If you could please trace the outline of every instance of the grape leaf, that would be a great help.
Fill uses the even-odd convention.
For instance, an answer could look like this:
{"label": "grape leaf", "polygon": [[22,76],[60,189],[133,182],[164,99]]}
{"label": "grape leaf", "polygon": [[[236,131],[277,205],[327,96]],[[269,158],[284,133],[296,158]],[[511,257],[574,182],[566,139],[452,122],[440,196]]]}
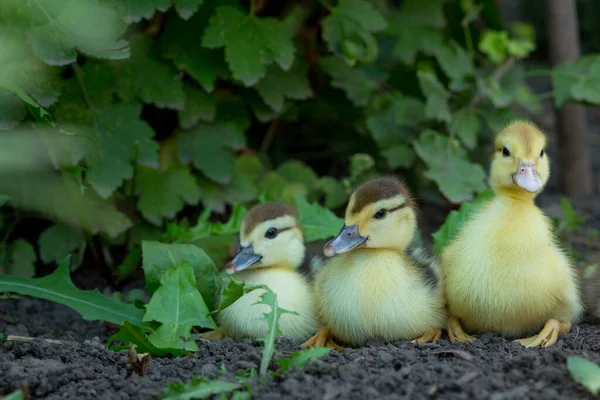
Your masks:
{"label": "grape leaf", "polygon": [[179,112],[179,116],[180,126],[185,129],[193,128],[201,119],[204,122],[213,122],[216,114],[216,102],[214,97],[202,90],[194,88],[190,85],[184,86],[185,100],[184,109]]}
{"label": "grape leaf", "polygon": [[205,0],[111,0],[119,6],[125,16],[125,21],[129,23],[134,22],[134,23],[139,22],[143,19],[150,19],[155,13],[157,11],[165,12],[174,4],[176,10],[180,17],[187,21],[199,8],[203,4]]}
{"label": "grape leaf", "polygon": [[458,80],[468,75],[472,75],[475,71],[474,69],[473,60],[467,51],[456,43],[457,42],[451,41],[450,46],[446,45],[442,46],[435,50],[435,54],[440,64],[440,66],[446,75],[451,79]]}
{"label": "grape leaf", "polygon": [[143,262],[142,267],[145,274],[146,288],[149,294],[153,294],[158,288],[161,277],[167,269],[179,265],[185,261],[190,263],[193,267],[193,272],[196,279],[197,285],[204,300],[211,310],[214,306],[214,300],[216,293],[216,280],[217,272],[215,264],[205,252],[197,246],[189,244],[167,244],[154,241],[148,241],[144,240],[142,243]]}
{"label": "grape leaf", "polygon": [[244,154],[236,158],[234,163],[231,181],[222,191],[222,198],[229,203],[234,204],[255,200],[259,195],[259,181],[265,172],[265,168],[258,157],[252,155]]}
{"label": "grape leaf", "polygon": [[318,183],[318,176],[309,166],[302,162],[297,160],[289,160],[280,165],[276,170],[276,172],[290,183],[297,183],[301,184],[306,188],[307,192],[311,192],[315,190]]}
{"label": "grape leaf", "polygon": [[600,366],[581,357],[572,356],[567,358],[567,368],[575,381],[582,385],[591,393],[595,396],[600,392]]}
{"label": "grape leaf", "polygon": [[[148,338],[155,347],[162,348],[179,348],[181,344],[181,337],[188,339],[193,326],[216,329],[216,325],[209,315],[209,311],[197,287],[192,266],[189,262],[185,261],[178,265],[172,266],[165,271],[160,280],[160,286],[152,295],[150,301],[146,306],[146,312],[143,321],[156,321],[161,323],[157,330],[150,334]],[[186,350],[197,351],[197,344],[192,341],[185,343]]]}
{"label": "grape leaf", "polygon": [[207,177],[219,183],[225,184],[231,182],[231,176],[235,155],[234,151],[245,147],[246,143],[243,132],[236,126],[232,123],[216,123],[210,125],[206,124],[202,124],[189,131],[182,132],[177,142],[179,158],[183,163],[193,162],[194,166],[201,170]]}
{"label": "grape leaf", "polygon": [[30,243],[23,239],[15,239],[9,246],[0,246],[0,267],[3,267],[6,272],[13,276],[27,278],[32,278],[35,274],[35,263],[37,260],[37,256],[34,248]]}
{"label": "grape leaf", "polygon": [[242,387],[240,384],[216,380],[211,381],[204,377],[197,377],[184,384],[184,383],[177,382],[169,383],[161,397],[162,400],[178,400],[199,399],[203,399],[220,394],[232,392]]}
{"label": "grape leaf", "polygon": [[488,57],[493,63],[498,64],[505,60],[508,54],[507,43],[509,41],[508,32],[504,31],[499,31],[485,30],[481,38],[478,46],[480,51],[488,56]]}
{"label": "grape leaf", "polygon": [[320,64],[323,69],[332,79],[331,85],[336,88],[343,90],[351,101],[357,106],[363,106],[367,105],[373,93],[378,87],[382,77],[372,77],[363,69],[349,67],[341,57],[329,56],[320,58]]}
{"label": "grape leaf", "polygon": [[481,165],[472,163],[465,158],[465,152],[458,141],[452,141],[432,130],[426,130],[413,145],[417,154],[426,164],[428,168],[425,173],[426,177],[433,180],[438,186],[443,195],[451,202],[456,204],[471,200],[474,192],[478,193],[485,190],[485,172]]}
{"label": "grape leaf", "polygon": [[128,59],[112,64],[117,80],[117,93],[126,103],[138,96],[144,103],[152,103],[161,108],[168,108],[178,110],[183,110],[185,100],[182,82],[177,76],[177,71],[169,64],[162,61],[159,57],[154,42],[149,36],[142,34],[136,34],[130,38],[131,55]]}
{"label": "grape leaf", "polygon": [[[140,353],[149,353],[155,356],[163,357],[168,355],[172,355],[176,357],[180,357],[186,355],[185,350],[176,348],[158,348],[148,339],[147,332],[151,332],[152,330],[146,327],[135,325],[125,321],[120,327],[118,332],[110,336],[107,340],[106,346],[109,350],[118,352],[119,351],[128,349],[130,344],[134,344],[137,352]],[[122,345],[111,345],[116,341],[120,341]]]}
{"label": "grape leaf", "polygon": [[187,204],[197,205],[200,199],[200,189],[195,178],[185,166],[175,166],[166,171],[163,171],[139,165],[137,168],[134,180],[135,191],[139,196],[137,204],[139,210],[146,219],[156,225],[162,225],[162,217],[172,218]]}
{"label": "grape leaf", "polygon": [[245,86],[252,86],[265,76],[265,67],[275,62],[284,70],[289,70],[294,60],[295,48],[283,24],[273,18],[259,18],[253,15],[246,15],[236,8],[229,6],[221,6],[216,9],[216,13],[210,18],[209,25],[204,32],[202,39],[202,46],[206,48],[216,48],[225,47],[225,57],[234,78],[243,82]]}
{"label": "grape leaf", "polygon": [[417,74],[421,90],[424,94],[427,100],[425,114],[427,118],[442,121],[450,122],[451,118],[451,115],[448,102],[450,95],[444,86],[442,85],[433,72],[427,71],[418,71]]}
{"label": "grape leaf", "polygon": [[474,150],[477,143],[477,139],[480,129],[480,122],[476,111],[471,108],[465,108],[458,111],[454,116],[449,126],[449,129],[452,134],[459,137],[467,149]]}
{"label": "grape leaf", "polygon": [[21,100],[16,95],[5,89],[0,88],[0,130],[8,130],[13,128],[19,124],[26,115],[26,110]]}
{"label": "grape leaf", "polygon": [[85,246],[85,239],[81,230],[61,224],[55,224],[43,231],[38,240],[38,244],[40,252],[40,257],[43,262],[47,264],[54,262],[58,264],[68,256],[74,252],[81,249]]}
{"label": "grape leaf", "polygon": [[329,353],[332,349],[325,347],[319,348],[312,348],[292,353],[286,358],[280,358],[275,361],[280,365],[280,369],[277,373],[284,373],[290,371],[292,367],[301,368],[309,361],[318,358],[322,357]]}
{"label": "grape leaf", "polygon": [[572,100],[594,104],[600,104],[600,56],[596,55],[586,55],[574,61],[560,65],[553,69],[552,74],[552,84],[555,94],[555,103],[558,108],[568,101]]}
{"label": "grape leaf", "polygon": [[111,297],[105,297],[96,289],[91,291],[81,290],[74,286],[69,276],[69,258],[64,259],[52,274],[36,279],[16,277],[7,275],[0,275],[0,293],[5,292],[15,293],[44,299],[68,306],[78,312],[86,320],[99,320],[119,324],[127,321],[138,325],[142,324],[143,310],[139,309],[134,305],[120,302]]}
{"label": "grape leaf", "polygon": [[304,236],[304,240],[308,242],[332,237],[336,235],[344,224],[344,220],[338,217],[329,210],[316,203],[309,204],[303,196],[297,195],[296,200],[299,221],[303,231]]}
{"label": "grape leaf", "polygon": [[257,83],[255,87],[266,104],[274,110],[279,112],[283,110],[284,102],[285,98],[297,100],[303,100],[312,96],[312,90],[308,81],[306,64],[302,63],[296,62],[289,71],[285,71],[276,65],[272,65],[267,68],[266,76]]}
{"label": "grape leaf", "polygon": [[189,20],[192,16],[204,2],[204,0],[175,0],[175,8],[179,15],[185,20]]}
{"label": "grape leaf", "polygon": [[318,184],[318,188],[321,192],[325,194],[324,204],[326,208],[334,208],[339,206],[343,204],[346,200],[348,195],[344,186],[341,182],[333,177],[328,176],[324,176],[319,178]]}
{"label": "grape leaf", "polygon": [[443,250],[447,246],[455,239],[464,225],[484,203],[488,201],[494,197],[494,193],[492,189],[488,189],[479,194],[475,199],[470,202],[463,203],[458,210],[454,210],[449,213],[445,221],[436,232],[432,234],[434,250],[435,253],[439,255]]}
{"label": "grape leaf", "polygon": [[413,166],[413,165],[416,160],[416,156],[413,149],[406,144],[398,144],[386,148],[381,151],[382,156],[386,159],[390,168],[394,169],[399,168],[403,168],[407,169]]}

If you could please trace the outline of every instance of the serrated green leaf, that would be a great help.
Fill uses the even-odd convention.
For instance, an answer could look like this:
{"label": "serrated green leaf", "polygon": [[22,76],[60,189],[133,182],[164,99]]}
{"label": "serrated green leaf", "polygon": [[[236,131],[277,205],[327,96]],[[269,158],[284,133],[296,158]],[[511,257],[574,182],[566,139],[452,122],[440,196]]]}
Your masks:
{"label": "serrated green leaf", "polygon": [[455,239],[466,222],[469,221],[481,206],[494,197],[494,191],[489,189],[479,194],[472,202],[463,203],[458,210],[454,210],[449,213],[445,221],[436,232],[432,234],[434,251],[438,255],[442,253],[443,249],[451,243]]}
{"label": "serrated green leaf", "polygon": [[80,314],[86,320],[99,320],[119,324],[127,321],[138,325],[142,324],[142,318],[144,311],[139,309],[132,304],[123,303],[102,295],[97,289],[90,291],[77,289],[71,281],[69,273],[69,258],[66,258],[52,274],[36,279],[16,277],[7,275],[0,275],[0,293],[5,292],[15,293],[44,299],[68,306]]}
{"label": "serrated green leaf", "polygon": [[471,200],[473,196],[473,192],[478,193],[486,189],[485,178],[485,172],[481,165],[472,163],[466,159],[464,150],[458,142],[451,142],[445,137],[432,130],[426,130],[413,145],[417,154],[426,164],[428,169],[425,173],[426,177],[433,180],[438,186],[443,195],[450,201],[456,204]]}
{"label": "serrated green leaf", "polygon": [[149,36],[140,33],[130,37],[131,55],[128,59],[112,64],[117,80],[117,93],[125,102],[129,102],[138,97],[145,103],[151,103],[161,108],[167,108],[177,110],[183,110],[185,100],[182,82],[177,76],[177,71],[169,64],[160,59],[153,40]]}
{"label": "serrated green leaf", "polygon": [[311,9],[304,4],[300,3],[295,5],[285,16],[282,22],[285,29],[288,37],[294,37],[301,29],[305,21],[310,15]]}
{"label": "serrated green leaf", "polygon": [[205,124],[201,124],[190,131],[182,132],[178,140],[177,146],[180,160],[185,163],[193,162],[194,166],[202,171],[206,176],[219,183],[225,184],[231,182],[231,175],[235,158],[235,151],[245,147],[246,143],[244,133],[237,126],[231,123],[216,123],[211,125]]}
{"label": "serrated green leaf", "polygon": [[8,248],[9,263],[8,268],[8,272],[13,276],[27,278],[32,278],[35,274],[35,263],[37,260],[37,256],[34,248],[30,243],[23,239],[17,239],[11,243]]}
{"label": "serrated green leaf", "polygon": [[175,8],[179,15],[185,20],[189,20],[192,16],[204,2],[204,0],[175,0]]}
{"label": "serrated green leaf", "polygon": [[156,11],[167,11],[171,6],[171,0],[112,0],[120,6],[124,16],[124,20],[129,23],[134,22],[139,22],[143,19],[150,19]]}
{"label": "serrated green leaf", "polygon": [[20,389],[17,390],[9,394],[2,398],[2,400],[23,400],[25,399],[23,391]]}
{"label": "serrated green leaf", "polygon": [[582,385],[595,396],[600,392],[600,366],[581,357],[572,356],[567,358],[567,368],[575,381]]}
{"label": "serrated green leaf", "polygon": [[289,70],[294,60],[295,49],[290,38],[286,35],[287,31],[282,23],[273,18],[259,18],[253,15],[246,15],[236,8],[229,6],[221,6],[216,9],[216,13],[211,17],[209,25],[204,32],[202,39],[202,46],[206,48],[216,48],[225,47],[225,57],[234,78],[243,82],[245,86],[252,86],[265,76],[265,67],[275,61],[284,70]]}
{"label": "serrated green leaf", "polygon": [[[225,202],[223,196],[223,191],[221,186],[209,179],[201,176],[198,179],[198,183],[200,190],[201,195],[200,198],[202,205],[206,208],[218,213],[225,213]],[[232,178],[232,182],[233,180],[236,178]]]}
{"label": "serrated green leaf", "polygon": [[19,124],[26,115],[26,110],[21,100],[11,92],[5,89],[0,88],[0,130],[8,130],[13,128]]}
{"label": "serrated green leaf", "polygon": [[185,100],[184,109],[178,113],[181,128],[188,129],[193,127],[201,120],[204,122],[213,122],[216,114],[216,99],[211,95],[200,89],[195,88],[190,85],[184,86]]}
{"label": "serrated green leaf", "polygon": [[304,240],[308,242],[316,240],[329,238],[335,236],[343,225],[344,221],[329,210],[321,206],[317,203],[308,203],[304,196],[297,195],[296,200],[299,221],[303,231],[304,236]]}
{"label": "serrated green leaf", "polygon": [[338,180],[332,177],[328,176],[324,176],[319,178],[318,185],[319,190],[325,194],[325,199],[324,204],[326,208],[334,208],[339,206],[343,204],[346,200],[348,195],[343,184]]}
{"label": "serrated green leaf", "polygon": [[508,52],[507,46],[509,41],[508,32],[504,31],[499,31],[485,30],[480,40],[478,47],[480,51],[488,56],[488,57],[493,63],[498,64],[506,59]]}
{"label": "serrated green leaf", "polygon": [[244,132],[251,126],[251,117],[246,107],[246,105],[243,99],[239,97],[226,97],[219,100],[217,107],[217,112],[215,120],[222,123],[230,123],[238,127],[238,129]]}
{"label": "serrated green leaf", "polygon": [[390,28],[392,31],[400,26],[398,24],[407,24],[412,27],[417,26],[424,26],[438,29],[444,27],[446,23],[444,15],[444,0],[407,0],[404,1],[400,10],[397,14],[394,20],[394,24],[390,23]]}
{"label": "serrated green leaf", "polygon": [[234,163],[231,181],[222,191],[222,198],[230,204],[236,204],[242,202],[246,202],[254,200],[259,196],[259,181],[265,172],[265,168],[257,156],[245,154],[236,158]]}
{"label": "serrated green leaf", "polygon": [[217,274],[216,266],[209,256],[200,248],[194,245],[188,244],[168,244],[152,241],[144,241],[142,243],[143,262],[142,267],[145,274],[146,288],[149,294],[153,294],[159,286],[160,280],[167,269],[181,264],[185,261],[190,263],[193,267],[193,271],[198,288],[207,305],[210,309],[214,309],[214,300],[216,293],[216,285],[215,281]]}
{"label": "serrated green leaf", "polygon": [[466,50],[453,41],[449,45],[442,46],[434,53],[439,62],[442,69],[447,76],[451,79],[457,80],[469,75],[474,74],[474,69],[473,60]]}
{"label": "serrated green leaf", "polygon": [[[176,348],[158,348],[148,339],[147,332],[152,332],[149,328],[132,324],[126,321],[125,323],[121,324],[118,332],[110,336],[107,340],[106,346],[109,350],[118,352],[119,351],[128,349],[130,344],[134,344],[137,353],[149,353],[154,356],[165,357],[163,356],[172,355],[176,357],[180,357],[186,355],[185,350]],[[116,341],[120,341],[122,345],[111,345]]]}
{"label": "serrated green leaf", "polygon": [[533,41],[525,39],[510,39],[506,45],[508,54],[515,56],[517,58],[524,58],[534,51],[536,47],[535,43]]}
{"label": "serrated green leaf", "polygon": [[349,67],[342,58],[334,56],[327,57],[321,57],[319,61],[322,68],[332,79],[331,85],[336,88],[343,90],[351,101],[357,106],[365,106],[369,101],[372,95],[379,85],[380,77],[372,77],[363,69]]}
{"label": "serrated green leaf", "polygon": [[553,69],[552,74],[552,84],[555,94],[555,103],[558,108],[569,100],[594,104],[600,104],[600,55],[586,55],[574,61],[560,65]]}
{"label": "serrated green leaf", "polygon": [[203,399],[219,394],[229,393],[237,389],[242,388],[240,384],[216,380],[211,381],[204,377],[197,377],[186,383],[170,383],[165,389],[163,394],[160,398],[164,400],[180,400]]}
{"label": "serrated green leaf", "polygon": [[287,182],[300,184],[304,186],[309,193],[315,190],[319,179],[317,175],[309,166],[302,162],[297,160],[289,160],[280,165],[276,170],[276,173],[283,177]]}
{"label": "serrated green leaf", "polygon": [[313,93],[307,77],[307,68],[305,63],[296,62],[289,71],[284,71],[277,65],[272,65],[267,68],[266,76],[259,81],[255,86],[256,89],[266,104],[276,111],[279,112],[283,110],[285,99],[302,100],[311,97]]}
{"label": "serrated green leaf", "polygon": [[407,169],[411,167],[414,163],[416,159],[416,155],[412,148],[405,144],[398,144],[387,148],[381,151],[382,156],[386,159],[390,168],[394,169],[399,168],[403,168]]}
{"label": "serrated green leaf", "polygon": [[210,210],[205,210],[200,216],[195,226],[190,229],[194,239],[199,239],[210,236],[227,235],[232,235],[240,231],[242,221],[244,217],[248,212],[247,208],[240,204],[236,204],[232,210],[229,219],[226,223],[213,223],[209,222]]}
{"label": "serrated green leaf", "polygon": [[[153,293],[149,303],[145,306],[146,310],[143,320],[160,322],[161,326],[148,337],[153,345],[159,348],[181,348],[181,337],[188,339],[193,326],[216,329],[216,325],[209,315],[209,311],[197,287],[192,266],[189,262],[185,261],[180,264],[168,268],[162,275],[158,289]],[[192,351],[197,351],[196,342],[185,342],[185,349]]]}
{"label": "serrated green leaf", "polygon": [[441,121],[450,122],[451,118],[450,107],[449,109],[448,101],[450,94],[437,78],[433,72],[427,71],[418,71],[417,74],[419,81],[419,85],[427,100],[425,114],[427,118]]}
{"label": "serrated green leaf", "polygon": [[85,243],[85,239],[81,230],[60,224],[55,224],[43,231],[38,240],[38,244],[40,252],[40,257],[43,262],[47,264],[52,263],[59,263],[72,253],[84,247]]}
{"label": "serrated green leaf", "polygon": [[196,205],[200,200],[200,189],[195,178],[185,166],[176,166],[166,171],[162,171],[155,169],[139,165],[137,168],[134,181],[135,191],[139,196],[137,204],[139,210],[146,219],[156,225],[162,225],[162,218],[165,217],[171,219],[187,204]]}
{"label": "serrated green leaf", "polygon": [[284,373],[290,371],[292,367],[300,368],[304,367],[307,362],[324,356],[329,353],[332,349],[325,347],[319,348],[314,348],[303,350],[297,352],[291,353],[288,358],[281,358],[276,360],[280,367],[280,373]]}
{"label": "serrated green leaf", "polygon": [[450,132],[460,138],[467,149],[471,150],[475,149],[481,125],[476,110],[469,108],[465,108],[458,111],[454,116],[449,126]]}

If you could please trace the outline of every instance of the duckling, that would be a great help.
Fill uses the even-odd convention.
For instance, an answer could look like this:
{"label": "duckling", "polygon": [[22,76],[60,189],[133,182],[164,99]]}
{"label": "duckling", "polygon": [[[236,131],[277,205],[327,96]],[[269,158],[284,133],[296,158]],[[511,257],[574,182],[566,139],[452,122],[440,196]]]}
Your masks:
{"label": "duckling", "polygon": [[322,328],[301,347],[329,347],[339,350],[344,349],[334,339],[340,340],[353,346],[363,345],[372,340],[392,341],[413,339],[417,343],[435,341],[440,338],[446,319],[442,289],[441,269],[435,259],[426,255],[423,250],[410,247],[417,225],[417,211],[416,204],[405,184],[397,178],[384,177],[364,182],[351,196],[346,211],[344,225],[338,235],[325,245],[324,252],[328,258],[315,275],[315,289]]}
{"label": "duckling", "polygon": [[540,332],[534,336],[517,339],[525,347],[550,346],[557,342],[558,335],[570,331],[572,324],[578,321],[583,311],[576,274],[564,251],[559,248],[548,218],[534,203],[534,199],[542,190],[550,175],[550,160],[545,150],[547,138],[534,124],[516,120],[499,132],[495,139],[495,151],[491,164],[489,183],[495,194],[494,198],[486,202],[464,226],[453,241],[442,251],[441,262],[445,280],[445,290],[449,312],[447,330],[451,341],[469,342],[475,340],[462,329],[475,333],[494,332],[513,338]]}
{"label": "duckling", "polygon": [[[240,248],[237,254],[226,266],[225,271],[236,279],[249,284],[265,284],[277,295],[278,306],[289,311],[295,311],[298,315],[287,313],[282,314],[279,321],[281,332],[292,339],[293,343],[303,343],[318,327],[315,301],[308,279],[297,270],[305,259],[306,252],[301,229],[295,211],[289,207],[280,203],[268,202],[253,207],[247,214],[242,222],[240,236]],[[203,336],[212,339],[219,339],[226,336],[236,339],[250,338],[255,339],[265,337],[269,326],[262,316],[270,311],[270,305],[256,304],[261,295],[265,293],[265,289],[257,289],[239,298],[235,303],[217,314],[216,319],[219,329]]]}

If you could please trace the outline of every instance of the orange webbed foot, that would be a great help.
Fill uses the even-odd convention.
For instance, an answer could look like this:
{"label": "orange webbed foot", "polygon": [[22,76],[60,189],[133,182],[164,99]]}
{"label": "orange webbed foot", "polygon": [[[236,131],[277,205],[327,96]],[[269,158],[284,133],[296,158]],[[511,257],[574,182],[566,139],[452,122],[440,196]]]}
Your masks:
{"label": "orange webbed foot", "polygon": [[462,330],[462,325],[458,319],[454,317],[450,317],[447,322],[446,326],[450,342],[454,343],[457,342],[468,343],[472,342],[476,340],[476,338],[465,333],[463,329]]}
{"label": "orange webbed foot", "polygon": [[411,343],[416,344],[431,342],[434,343],[441,338],[442,333],[442,329],[440,328],[436,328],[427,332],[421,336],[411,341]]}
{"label": "orange webbed foot", "polygon": [[540,346],[545,347],[549,347],[555,344],[558,338],[559,334],[568,333],[571,329],[572,325],[570,322],[562,323],[555,319],[549,319],[542,330],[539,334],[528,338],[519,339],[515,340],[527,348]]}
{"label": "orange webbed foot", "polygon": [[327,347],[335,350],[342,351],[344,350],[344,347],[340,346],[334,342],[328,328],[321,328],[316,334],[307,341],[300,346],[301,348],[306,349],[310,348]]}

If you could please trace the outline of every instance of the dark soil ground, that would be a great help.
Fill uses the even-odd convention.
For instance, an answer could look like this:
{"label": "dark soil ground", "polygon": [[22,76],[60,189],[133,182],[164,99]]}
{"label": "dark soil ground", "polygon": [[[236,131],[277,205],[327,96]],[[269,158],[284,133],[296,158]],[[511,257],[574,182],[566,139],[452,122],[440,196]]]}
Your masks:
{"label": "dark soil ground", "polygon": [[[410,343],[374,344],[363,348],[333,351],[321,359],[310,362],[304,369],[291,371],[282,377],[251,380],[255,399],[297,398],[302,399],[495,399],[552,399],[593,398],[582,387],[573,381],[566,367],[567,356],[578,355],[600,363],[600,324],[593,324],[588,317],[568,334],[561,337],[556,345],[547,349],[526,349],[517,344],[491,334],[480,336],[478,341],[471,345],[451,344],[444,338],[437,343],[416,347]],[[159,397],[168,382],[188,380],[196,376],[234,380],[234,374],[246,369],[259,367],[262,347],[260,342],[229,340],[201,343],[197,358],[187,357],[177,359],[153,358],[146,376],[141,377],[131,371],[125,351],[117,353],[106,350],[105,341],[114,330],[101,323],[85,321],[68,308],[44,301],[29,299],[0,301],[0,333],[62,340],[64,344],[50,344],[39,340],[29,343],[7,343],[0,347],[0,395],[9,393],[26,382],[32,398],[61,399],[150,399]],[[583,236],[587,229],[600,229],[600,199],[596,197],[576,206],[579,212],[593,215],[584,226]],[[556,213],[559,197],[547,194],[538,201],[551,215]],[[280,338],[277,347],[279,354],[298,351],[286,338]],[[576,250],[591,257],[598,250],[577,244]],[[425,222],[425,233],[440,224],[435,219]],[[221,364],[228,371],[221,376]]]}

